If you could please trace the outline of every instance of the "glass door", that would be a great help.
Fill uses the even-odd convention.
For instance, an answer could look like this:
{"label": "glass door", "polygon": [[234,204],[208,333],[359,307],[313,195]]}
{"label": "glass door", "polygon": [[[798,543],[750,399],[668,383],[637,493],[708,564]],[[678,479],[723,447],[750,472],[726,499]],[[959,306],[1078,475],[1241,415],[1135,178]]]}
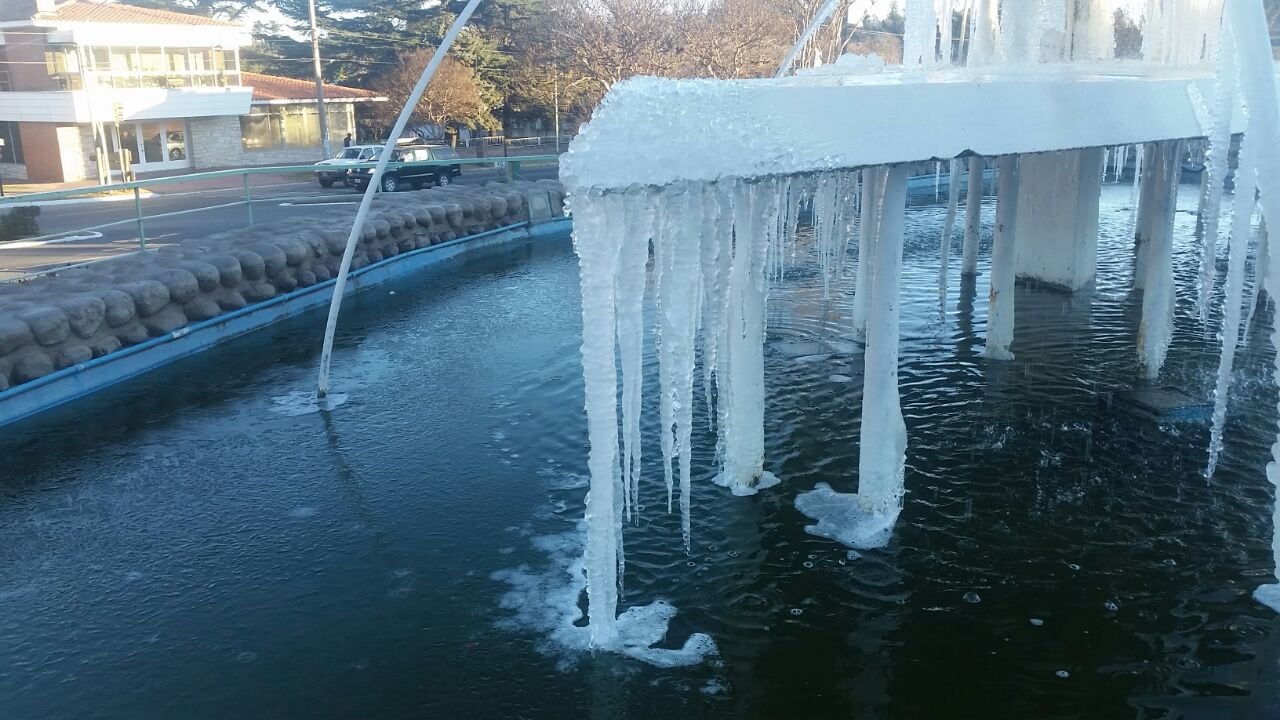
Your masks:
{"label": "glass door", "polygon": [[190,166],[186,145],[186,133],[185,122],[181,120],[162,120],[126,124],[121,126],[121,142],[125,149],[134,152],[133,169],[135,173],[142,173],[185,168]]}

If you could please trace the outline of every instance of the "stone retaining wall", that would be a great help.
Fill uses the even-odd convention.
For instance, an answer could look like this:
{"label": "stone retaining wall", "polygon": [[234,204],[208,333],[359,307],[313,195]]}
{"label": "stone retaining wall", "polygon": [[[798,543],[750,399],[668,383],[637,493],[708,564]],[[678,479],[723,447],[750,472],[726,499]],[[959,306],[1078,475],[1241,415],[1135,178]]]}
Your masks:
{"label": "stone retaining wall", "polygon": [[[350,206],[315,205],[311,214],[182,242],[149,252],[111,259],[22,283],[0,284],[0,391],[8,388],[250,305],[333,278],[338,270],[354,212]],[[553,214],[563,212],[564,194],[558,181],[545,180],[536,182],[492,183],[486,186],[452,186],[408,193],[382,194],[376,198],[352,262],[353,270],[399,254],[529,219],[529,196],[548,197]]]}

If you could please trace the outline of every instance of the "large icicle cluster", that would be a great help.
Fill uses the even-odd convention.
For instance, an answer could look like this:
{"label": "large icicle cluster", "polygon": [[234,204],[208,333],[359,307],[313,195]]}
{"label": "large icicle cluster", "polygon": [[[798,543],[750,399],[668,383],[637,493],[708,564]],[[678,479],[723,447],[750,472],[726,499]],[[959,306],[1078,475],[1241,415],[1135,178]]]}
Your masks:
{"label": "large icicle cluster", "polygon": [[[815,250],[826,284],[843,276],[861,193],[857,172],[829,171],[810,176],[677,184],[660,189],[634,188],[627,192],[594,193],[573,203],[576,249],[580,259],[584,322],[583,359],[589,434],[591,487],[587,503],[588,540],[585,563],[594,645],[609,646],[616,634],[617,590],[622,563],[621,525],[625,520],[638,520],[643,372],[644,304],[650,277],[656,308],[653,325],[660,378],[659,440],[669,512],[678,494],[686,545],[689,541],[695,359],[701,346],[703,392],[717,435],[718,482],[739,495],[752,494],[779,481],[764,469],[764,389],[763,348],[769,283],[784,274],[802,205],[812,207]],[[621,383],[621,439],[617,397]],[[646,271],[652,247],[652,272]]]}

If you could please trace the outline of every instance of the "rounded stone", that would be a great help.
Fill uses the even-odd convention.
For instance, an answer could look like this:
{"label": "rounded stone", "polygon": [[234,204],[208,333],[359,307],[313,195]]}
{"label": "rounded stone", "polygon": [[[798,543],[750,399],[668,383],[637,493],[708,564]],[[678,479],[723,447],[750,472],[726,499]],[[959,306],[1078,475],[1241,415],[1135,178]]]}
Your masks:
{"label": "rounded stone", "polygon": [[137,312],[134,300],[128,293],[117,289],[107,289],[100,294],[105,307],[104,319],[108,327],[116,328],[133,319]]}
{"label": "rounded stone", "polygon": [[308,287],[317,283],[317,279],[316,274],[310,270],[299,270],[297,273],[297,282],[300,287]]}
{"label": "rounded stone", "polygon": [[374,230],[377,237],[385,237],[390,234],[391,226],[386,220],[378,219],[369,224]]}
{"label": "rounded stone", "polygon": [[272,244],[256,243],[248,248],[261,257],[265,266],[266,277],[273,280],[276,276],[285,271],[288,266],[287,258],[284,250]]}
{"label": "rounded stone", "polygon": [[283,238],[271,243],[281,250],[285,256],[285,261],[288,266],[298,266],[310,256],[310,251],[308,246],[300,240],[296,238]]}
{"label": "rounded stone", "polygon": [[220,307],[225,311],[231,311],[241,309],[249,304],[240,292],[234,290],[230,290],[218,295],[217,300]]}
{"label": "rounded stone", "polygon": [[321,263],[317,263],[312,266],[312,271],[316,278],[317,282],[324,282],[332,279],[333,274],[327,264]]}
{"label": "rounded stone", "polygon": [[101,357],[121,349],[122,343],[117,337],[108,335],[97,338],[89,344],[94,357]]}
{"label": "rounded stone", "polygon": [[35,341],[30,326],[25,322],[14,317],[8,317],[0,312],[0,356],[7,355]]}
{"label": "rounded stone", "polygon": [[180,306],[174,304],[170,304],[160,311],[145,318],[143,324],[150,335],[155,337],[170,333],[188,325],[188,320]]}
{"label": "rounded stone", "polygon": [[263,257],[257,253],[246,249],[237,249],[230,254],[238,261],[242,269],[242,275],[245,281],[257,281],[262,280],[265,276],[265,261]]}
{"label": "rounded stone", "polygon": [[195,297],[200,291],[199,283],[193,274],[185,270],[177,268],[171,268],[158,271],[152,275],[152,279],[159,281],[167,287],[172,302],[182,304]]}
{"label": "rounded stone", "polygon": [[218,272],[221,286],[231,288],[238,286],[243,281],[243,273],[240,263],[235,257],[228,255],[214,255],[206,258],[207,263],[213,266]]}
{"label": "rounded stone", "polygon": [[115,336],[125,345],[133,345],[146,341],[149,337],[147,330],[140,321],[135,320],[115,329]]}
{"label": "rounded stone", "polygon": [[47,346],[56,344],[65,340],[70,335],[70,326],[67,314],[58,308],[47,306],[38,306],[22,311],[17,315],[17,319],[23,321],[30,327],[33,337],[38,344]]}
{"label": "rounded stone", "polygon": [[60,370],[82,363],[87,362],[93,358],[93,350],[87,345],[74,344],[72,345],[65,345],[56,352],[53,360],[56,368]]}
{"label": "rounded stone", "polygon": [[241,290],[243,297],[249,302],[259,302],[267,300],[276,296],[277,290],[275,286],[269,283],[263,282],[247,283]]}
{"label": "rounded stone", "polygon": [[192,321],[199,321],[208,320],[218,316],[222,311],[220,306],[214,299],[207,295],[201,295],[184,304],[182,309],[187,318]]}
{"label": "rounded stone", "polygon": [[169,290],[165,284],[154,280],[141,280],[121,285],[119,289],[129,294],[134,302],[137,313],[145,317],[159,311],[170,303],[170,295]]}
{"label": "rounded stone", "polygon": [[54,372],[55,368],[52,358],[42,352],[36,351],[25,354],[14,363],[13,376],[17,383],[29,382]]}
{"label": "rounded stone", "polygon": [[181,264],[180,267],[195,276],[200,292],[209,292],[221,286],[221,279],[219,270],[215,265],[205,262],[188,261]]}
{"label": "rounded stone", "polygon": [[99,297],[86,295],[78,295],[61,299],[55,302],[67,315],[71,331],[78,336],[86,339],[94,336],[103,324],[106,312],[106,302]]}

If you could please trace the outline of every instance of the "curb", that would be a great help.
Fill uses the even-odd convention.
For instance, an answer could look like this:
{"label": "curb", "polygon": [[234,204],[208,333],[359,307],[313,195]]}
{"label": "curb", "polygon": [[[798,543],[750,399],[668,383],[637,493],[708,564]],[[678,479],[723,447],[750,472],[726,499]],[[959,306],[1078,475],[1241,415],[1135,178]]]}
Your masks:
{"label": "curb", "polygon": [[[43,200],[27,202],[22,202],[22,195],[0,197],[0,211],[16,207],[45,207],[84,204],[132,201],[135,197],[131,194],[126,195],[116,195],[60,200]],[[141,198],[149,198],[156,195],[148,190],[143,190],[139,193]]]}

